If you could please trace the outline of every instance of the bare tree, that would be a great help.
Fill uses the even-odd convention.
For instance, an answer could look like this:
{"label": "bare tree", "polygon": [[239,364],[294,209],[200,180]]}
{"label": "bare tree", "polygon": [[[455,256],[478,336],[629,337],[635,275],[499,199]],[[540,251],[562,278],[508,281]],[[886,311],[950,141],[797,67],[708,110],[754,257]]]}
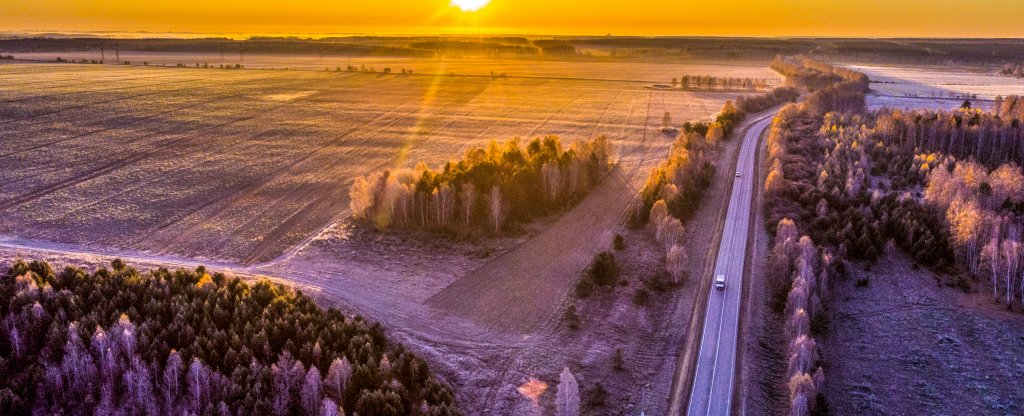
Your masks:
{"label": "bare tree", "polygon": [[196,358],[194,358],[189,368],[187,376],[188,382],[188,397],[187,401],[189,410],[195,414],[201,414],[204,408],[209,402],[208,398],[209,386],[209,373],[205,366]]}
{"label": "bare tree", "polygon": [[683,283],[683,278],[685,274],[685,270],[687,262],[687,256],[684,249],[679,244],[673,244],[668,251],[666,259],[666,267],[675,284]]}
{"label": "bare tree", "polygon": [[656,240],[661,241],[662,228],[664,225],[663,221],[668,217],[667,205],[663,199],[659,199],[652,206],[649,216],[650,222],[655,225],[656,230],[655,235]]}
{"label": "bare tree", "polygon": [[352,374],[352,367],[346,356],[341,358],[333,360],[329,368],[327,376],[324,383],[326,388],[327,395],[332,398],[339,401],[344,397],[344,393]]}
{"label": "bare tree", "polygon": [[319,413],[319,416],[341,416],[344,414],[342,410],[335,402],[328,398],[324,398],[322,401]]}
{"label": "bare tree", "polygon": [[272,410],[274,415],[283,415],[287,413],[292,401],[292,397],[291,392],[300,382],[304,370],[303,369],[297,377],[293,369],[297,365],[301,367],[303,365],[294,359],[289,352],[286,351],[279,355],[277,363],[271,365],[271,369],[273,376],[273,391]]}
{"label": "bare tree", "polygon": [[497,186],[491,187],[490,196],[490,204],[491,218],[495,234],[499,234],[504,221],[505,213],[503,198],[500,190]]}
{"label": "bare tree", "polygon": [[[1009,239],[1005,239],[1001,245],[1003,259],[1006,287],[1006,298],[1007,306],[1012,306],[1014,289],[1013,284],[1015,277],[1019,272],[1021,267],[1022,253],[1021,242]],[[1021,296],[1024,297],[1024,292]]]}
{"label": "bare tree", "polygon": [[464,224],[467,228],[472,224],[472,216],[476,202],[477,195],[476,186],[468,182],[461,186],[461,198],[464,214]]}
{"label": "bare tree", "polygon": [[559,194],[561,188],[562,176],[559,166],[554,162],[546,162],[541,168],[541,175],[547,196],[552,200],[556,200]]}
{"label": "bare tree", "polygon": [[556,399],[556,416],[580,416],[580,402],[579,389],[577,381],[567,366],[560,374],[560,381],[557,388]]}
{"label": "bare tree", "polygon": [[998,282],[1000,275],[1003,271],[1002,262],[1002,256],[999,249],[999,241],[994,237],[982,248],[981,255],[981,260],[985,266],[990,272],[993,290],[994,301],[998,302]]}
{"label": "bare tree", "polygon": [[176,350],[172,350],[169,355],[163,373],[163,392],[164,406],[166,414],[171,414],[179,401],[182,393],[180,385],[180,380],[183,369],[183,363],[180,355]]}
{"label": "bare tree", "polygon": [[305,376],[300,395],[302,408],[307,415],[317,416],[321,406],[322,391],[321,388],[321,377],[319,371],[315,365],[311,365]]}

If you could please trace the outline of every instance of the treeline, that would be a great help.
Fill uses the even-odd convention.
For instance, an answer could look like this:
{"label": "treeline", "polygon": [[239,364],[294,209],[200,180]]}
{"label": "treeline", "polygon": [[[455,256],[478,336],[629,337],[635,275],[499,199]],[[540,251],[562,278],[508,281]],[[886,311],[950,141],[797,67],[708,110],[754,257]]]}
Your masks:
{"label": "treeline", "polygon": [[800,237],[796,226],[790,219],[783,219],[777,224],[768,270],[768,287],[772,292],[773,310],[784,313],[785,319],[786,361],[786,383],[789,391],[790,415],[828,414],[827,400],[822,393],[825,378],[817,338],[823,336],[828,324],[826,309],[828,294],[829,271],[833,267],[831,255],[821,253],[808,236]]}
{"label": "treeline", "polygon": [[1024,78],[1024,62],[1015,62],[1013,63],[1008,63],[1000,70],[1000,74],[1020,78]]}
{"label": "treeline", "polygon": [[410,47],[417,50],[444,51],[474,52],[479,53],[513,53],[534,55],[539,52],[538,48],[530,46],[518,44],[506,44],[495,42],[472,42],[448,40],[438,41],[411,42]]}
{"label": "treeline", "polygon": [[380,173],[356,179],[350,190],[351,208],[355,218],[373,223],[379,230],[394,227],[458,233],[481,232],[499,234],[511,224],[527,222],[534,218],[571,206],[601,181],[614,166],[615,154],[610,142],[604,137],[574,143],[566,150],[558,137],[550,136],[543,139],[534,139],[523,149],[515,139],[501,144],[493,141],[485,148],[475,147],[467,150],[462,160],[449,162],[439,169],[431,170],[421,163],[412,169],[386,170]]}
{"label": "treeline", "polygon": [[666,255],[666,268],[672,281],[677,284],[686,280],[687,255],[682,245],[684,231],[683,222],[689,218],[697,208],[704,192],[710,185],[715,173],[714,163],[706,155],[722,136],[715,140],[695,132],[685,132],[672,144],[668,157],[652,170],[641,192],[641,204],[633,222],[637,224],[653,223],[656,240],[663,245]]}
{"label": "treeline", "polygon": [[797,89],[789,86],[780,86],[766,93],[752,96],[741,96],[737,98],[735,106],[737,111],[743,114],[748,114],[760,112],[784,103],[794,102],[799,98],[800,94]]}
{"label": "treeline", "polygon": [[976,277],[989,281],[994,301],[1004,300],[1007,307],[1012,307],[1014,300],[1019,298],[1024,311],[1024,214],[1024,175],[1017,164],[1004,164],[991,171],[984,166],[972,161],[957,161],[949,156],[945,161],[930,169],[924,194],[924,201],[945,215],[946,223],[958,265]]}
{"label": "treeline", "polygon": [[928,163],[928,158],[904,154],[896,148],[879,145],[871,131],[864,127],[869,115],[860,113],[830,113],[822,117],[812,110],[809,101],[799,106],[786,107],[774,120],[768,138],[770,170],[765,184],[766,200],[765,207],[768,220],[774,224],[784,218],[793,219],[802,230],[818,243],[837,247],[840,254],[851,258],[874,260],[897,245],[909,253],[921,264],[941,269],[952,264],[951,245],[943,230],[943,217],[920,204],[911,194],[922,181],[921,166]]}
{"label": "treeline", "polygon": [[[863,160],[856,152],[863,149],[854,142],[859,132],[827,126],[831,119],[840,114],[859,120],[865,110],[862,86],[857,82],[845,81],[831,69],[826,76],[814,78],[813,83],[830,78],[830,83],[803,85],[814,91],[804,102],[785,106],[773,120],[768,138],[768,160],[772,167],[765,182],[765,209],[769,224],[777,224],[766,274],[766,285],[772,310],[784,317],[786,384],[791,415],[828,414],[827,398],[822,393],[825,380],[818,346],[828,327],[827,310],[829,273],[842,266],[842,261],[833,263],[832,256],[815,246],[815,241],[829,247],[836,247],[840,256],[852,251],[858,254],[874,250],[873,233],[882,227],[870,209],[862,208],[867,201]],[[807,73],[825,73],[819,65],[804,63],[800,66]],[[824,138],[833,133],[835,141]]]}
{"label": "treeline", "polygon": [[683,123],[683,132],[671,146],[668,157],[652,170],[641,192],[640,208],[632,220],[638,224],[654,223],[656,239],[665,246],[667,261],[666,267],[674,281],[679,284],[684,278],[684,269],[687,262],[686,254],[680,244],[684,229],[682,225],[696,210],[704,191],[709,187],[715,173],[714,163],[705,155],[731,134],[735,127],[747,114],[763,111],[781,103],[794,101],[800,94],[792,87],[778,87],[769,92],[751,97],[739,97],[740,107],[728,100],[712,122]]}
{"label": "treeline", "polygon": [[905,153],[911,153],[918,149],[925,152],[936,152],[962,159],[973,159],[993,169],[1003,163],[1024,164],[1024,129],[1020,126],[1024,116],[1024,101],[1014,95],[996,101],[994,113],[970,108],[961,108],[950,111],[940,110],[923,110],[911,111],[883,109],[876,113],[875,130],[886,145],[896,145]]}
{"label": "treeline", "polygon": [[787,83],[805,88],[811,92],[843,82],[849,82],[858,85],[864,93],[868,91],[870,80],[865,74],[844,68],[835,66],[819,61],[801,56],[791,57],[776,56],[769,66],[784,76]]}
{"label": "treeline", "polygon": [[250,284],[202,269],[169,271],[163,268],[144,275],[118,261],[92,272],[70,267],[55,273],[46,262],[15,263],[0,280],[0,415],[51,414],[82,415],[352,415],[456,415],[452,394],[431,375],[427,363],[397,345],[389,343],[379,325],[343,315],[335,309],[323,310],[303,294],[266,281]]}
{"label": "treeline", "polygon": [[334,40],[319,40],[288,38],[253,38],[242,40],[219,38],[185,39],[112,39],[97,37],[93,38],[22,38],[0,39],[0,50],[14,52],[56,52],[89,50],[196,53],[223,54],[230,56],[241,54],[290,54],[313,55],[376,56],[429,57],[430,51],[417,50],[403,45],[371,44],[361,43],[358,38],[338,38]]}
{"label": "treeline", "polygon": [[684,75],[681,77],[672,79],[672,86],[689,90],[701,90],[752,91],[765,90],[774,87],[777,83],[776,79],[764,78],[738,77],[722,77],[706,75]]}
{"label": "treeline", "polygon": [[709,141],[716,143],[730,135],[735,127],[750,114],[767,110],[775,106],[796,101],[800,94],[794,87],[782,86],[765,93],[751,96],[739,96],[735,104],[731,101],[726,101],[722,108],[712,121],[706,122],[686,122],[682,125],[684,133],[690,134],[694,133],[704,137]]}
{"label": "treeline", "polygon": [[770,108],[784,103],[793,102],[799,97],[799,93],[794,87],[782,86],[765,93],[751,96],[739,96],[735,104],[731,101],[726,101],[722,108],[715,116],[713,120],[704,122],[686,122],[682,125],[684,134],[695,134],[705,137],[707,141],[715,143],[728,137],[736,126],[749,114],[764,111]]}
{"label": "treeline", "polygon": [[[715,171],[714,163],[705,155],[718,143],[709,130],[707,137],[694,132],[681,134],[671,146],[668,157],[652,170],[641,192],[642,207],[638,221],[646,224],[651,217],[652,209],[659,200],[664,204],[666,214],[679,220],[684,221],[690,217],[696,209],[703,191],[711,184]],[[652,218],[658,220],[663,218]]]}
{"label": "treeline", "polygon": [[556,55],[569,56],[577,54],[577,48],[571,43],[566,41],[553,39],[539,39],[532,42],[539,48],[544,55]]}

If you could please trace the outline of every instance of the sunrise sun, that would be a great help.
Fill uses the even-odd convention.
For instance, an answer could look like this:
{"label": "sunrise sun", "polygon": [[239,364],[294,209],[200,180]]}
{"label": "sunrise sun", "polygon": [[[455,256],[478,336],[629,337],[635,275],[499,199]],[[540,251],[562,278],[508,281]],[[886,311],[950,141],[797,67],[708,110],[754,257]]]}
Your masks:
{"label": "sunrise sun", "polygon": [[476,11],[487,5],[491,0],[451,0],[451,5],[459,8],[463,11],[467,12],[471,12]]}

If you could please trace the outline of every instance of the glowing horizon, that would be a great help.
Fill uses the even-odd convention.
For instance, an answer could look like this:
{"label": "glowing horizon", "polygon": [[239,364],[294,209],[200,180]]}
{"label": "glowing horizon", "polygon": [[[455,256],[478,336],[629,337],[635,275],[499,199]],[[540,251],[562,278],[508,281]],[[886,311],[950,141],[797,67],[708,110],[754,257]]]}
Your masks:
{"label": "glowing horizon", "polygon": [[165,34],[232,34],[236,37],[291,34],[451,34],[466,33],[555,35],[720,36],[776,37],[780,36],[885,37],[1024,37],[1024,3],[1013,0],[980,0],[970,5],[950,0],[907,0],[896,2],[885,0],[842,1],[838,0],[788,0],[785,6],[772,5],[756,0],[725,0],[711,3],[704,0],[643,0],[600,4],[579,0],[556,2],[536,0],[397,0],[385,3],[343,5],[330,0],[296,0],[286,8],[269,0],[226,0],[219,2],[182,0],[172,5],[126,0],[12,0],[0,6],[0,32],[160,33]]}

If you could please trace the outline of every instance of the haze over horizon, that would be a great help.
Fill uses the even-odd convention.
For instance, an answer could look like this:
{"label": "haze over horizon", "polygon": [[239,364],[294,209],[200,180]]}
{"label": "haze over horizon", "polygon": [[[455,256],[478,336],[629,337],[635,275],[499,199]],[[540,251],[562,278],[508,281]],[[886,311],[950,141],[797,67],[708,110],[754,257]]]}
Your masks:
{"label": "haze over horizon", "polygon": [[297,0],[286,6],[267,0],[206,2],[194,0],[158,4],[126,0],[9,0],[0,6],[1,32],[155,33],[229,34],[240,36],[296,34],[300,35],[373,33],[390,34],[406,33],[427,34],[449,33],[605,35],[678,36],[814,36],[865,37],[1024,37],[1024,27],[1018,23],[1024,16],[1024,3],[1013,0],[981,0],[969,5],[951,0],[855,1],[821,0],[793,0],[782,2],[762,2],[754,0],[726,0],[721,2],[649,0],[603,4],[599,7],[582,0],[548,2],[537,0],[494,0],[476,12],[464,12],[446,0],[396,0],[384,3],[345,4],[324,0]]}

